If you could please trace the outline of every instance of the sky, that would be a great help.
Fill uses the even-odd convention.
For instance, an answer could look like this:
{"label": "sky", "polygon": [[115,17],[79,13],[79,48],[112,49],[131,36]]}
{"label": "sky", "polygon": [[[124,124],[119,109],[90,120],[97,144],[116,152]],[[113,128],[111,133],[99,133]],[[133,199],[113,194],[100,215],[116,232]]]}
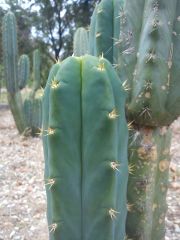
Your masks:
{"label": "sky", "polygon": [[[21,6],[25,8],[28,8],[29,5],[32,4],[33,0],[15,0],[20,3],[21,3]],[[6,5],[5,0],[0,0],[0,7],[5,8],[3,9],[8,9],[8,5]]]}

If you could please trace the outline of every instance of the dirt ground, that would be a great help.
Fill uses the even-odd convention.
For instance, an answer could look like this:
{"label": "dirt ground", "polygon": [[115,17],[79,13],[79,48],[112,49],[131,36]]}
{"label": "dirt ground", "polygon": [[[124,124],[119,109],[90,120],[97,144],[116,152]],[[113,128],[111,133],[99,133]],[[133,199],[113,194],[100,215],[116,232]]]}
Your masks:
{"label": "dirt ground", "polygon": [[[48,240],[48,230],[46,221],[45,210],[46,206],[45,201],[45,194],[43,178],[43,167],[44,169],[42,144],[40,138],[26,138],[19,136],[15,127],[13,119],[8,109],[1,107],[0,112],[0,181],[1,185],[0,196],[0,240]],[[178,181],[178,176],[180,176],[180,119],[173,124],[173,138],[171,150],[172,158],[170,177],[170,186],[167,199],[169,205],[166,221],[166,240],[180,240],[180,210],[179,206],[180,202],[180,184]]]}

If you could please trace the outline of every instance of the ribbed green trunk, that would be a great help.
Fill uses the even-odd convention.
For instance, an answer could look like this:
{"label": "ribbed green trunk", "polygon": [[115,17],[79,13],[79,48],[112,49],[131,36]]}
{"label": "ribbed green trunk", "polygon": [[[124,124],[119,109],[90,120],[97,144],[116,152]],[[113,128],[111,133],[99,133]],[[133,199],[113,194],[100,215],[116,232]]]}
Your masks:
{"label": "ribbed green trunk", "polygon": [[73,52],[74,56],[82,56],[89,53],[89,36],[88,32],[84,27],[83,29],[82,27],[77,29],[74,35],[73,44]]}
{"label": "ribbed green trunk", "polygon": [[120,82],[112,67],[106,60],[96,58],[89,56],[85,56],[80,58],[71,57],[62,62],[59,66],[55,65],[50,73],[49,79],[46,86],[43,104],[43,134],[45,161],[45,177],[48,205],[48,218],[51,240],[88,240],[92,239],[107,240],[115,240],[124,239],[125,235],[126,205],[126,188],[128,172],[127,161],[127,128],[124,110],[125,96]]}
{"label": "ribbed green trunk", "polygon": [[23,133],[26,127],[23,110],[23,105],[21,95],[18,86],[18,56],[17,39],[16,24],[16,20],[14,15],[12,12],[8,12],[4,17],[3,20],[2,29],[3,51],[3,57],[5,76],[6,85],[8,98],[9,105],[15,121],[15,123],[19,132],[19,133]]}
{"label": "ribbed green trunk", "polygon": [[129,139],[129,160],[130,172],[128,184],[128,198],[129,210],[127,220],[127,235],[134,240],[163,240],[165,236],[165,217],[167,209],[166,198],[168,183],[168,178],[170,159],[171,130],[165,127],[163,128],[158,128],[154,129],[148,128],[143,128],[132,130]]}

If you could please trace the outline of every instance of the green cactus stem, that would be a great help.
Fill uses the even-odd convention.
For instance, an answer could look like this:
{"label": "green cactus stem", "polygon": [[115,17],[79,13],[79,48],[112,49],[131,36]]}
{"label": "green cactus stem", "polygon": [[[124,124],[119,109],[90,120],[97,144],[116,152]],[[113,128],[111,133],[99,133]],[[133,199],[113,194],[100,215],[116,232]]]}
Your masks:
{"label": "green cactus stem", "polygon": [[47,165],[45,172],[49,203],[50,222],[50,239],[57,240],[86,240],[91,239],[114,240],[124,239],[125,235],[125,222],[127,209],[126,202],[126,187],[128,174],[127,157],[127,146],[128,134],[124,111],[125,95],[120,80],[107,60],[86,55],[82,57],[71,57],[65,60],[59,65],[59,69],[54,68],[51,72],[51,78],[46,86],[43,107],[43,135],[45,151],[45,160]]}
{"label": "green cactus stem", "polygon": [[128,184],[128,200],[129,210],[127,220],[127,233],[128,237],[134,240],[156,240],[154,239],[163,240],[165,235],[165,218],[167,209],[166,198],[168,183],[168,178],[170,159],[171,130],[166,127],[153,129],[143,128],[131,131],[129,141],[129,160],[130,172]]}
{"label": "green cactus stem", "polygon": [[[180,75],[179,61],[178,60],[179,56],[178,52],[179,48],[179,32],[178,17],[180,13],[180,5],[179,1],[155,0],[144,1],[144,11],[142,8],[143,16],[138,9],[134,7],[130,0],[125,0],[124,17],[127,20],[121,25],[122,32],[120,38],[122,42],[122,47],[125,47],[120,51],[126,51],[126,49],[134,48],[134,53],[124,56],[120,55],[119,62],[121,67],[119,71],[123,73],[119,74],[123,80],[127,80],[130,89],[129,94],[128,109],[127,107],[128,118],[134,121],[139,125],[155,127],[169,125],[180,115],[180,105],[179,100],[180,96],[179,92],[173,90],[179,86],[178,76]],[[127,42],[127,36],[129,32],[132,33],[131,39]],[[138,28],[136,23],[142,20],[141,25],[140,23]],[[135,18],[130,17],[129,13],[133,16],[140,16]],[[143,7],[143,3],[139,6]]]}
{"label": "green cactus stem", "polygon": [[42,127],[42,103],[40,95],[39,97],[35,97],[34,99],[29,98],[25,99],[24,104],[24,109],[25,117],[27,125],[28,130],[27,131],[29,134],[30,135],[34,137],[39,135]]}
{"label": "green cactus stem", "polygon": [[30,95],[31,98],[33,99],[35,96],[36,92],[40,87],[41,83],[40,70],[41,59],[40,58],[40,53],[38,49],[37,49],[33,51],[33,80],[32,91]]}
{"label": "green cactus stem", "polygon": [[103,54],[105,58],[109,60],[111,63],[115,63],[116,64],[118,60],[119,47],[120,41],[119,43],[120,25],[120,20],[121,9],[123,6],[124,1],[122,0],[102,0],[96,7],[92,17],[92,20],[90,26],[90,53],[96,56],[100,56]]}
{"label": "green cactus stem", "polygon": [[[52,79],[54,79],[58,70],[59,70],[60,65],[59,61],[57,64],[54,64],[49,74],[49,75],[44,92],[42,104],[43,105],[42,108],[47,110],[42,112],[42,123],[43,129],[48,129],[49,125],[49,98],[50,86]],[[48,139],[47,135],[42,137],[43,141],[43,145],[45,164],[44,179],[48,179],[49,177],[49,167],[48,143]],[[48,225],[49,227],[52,223],[52,214],[51,210],[52,208],[52,204],[51,195],[49,189],[49,185],[46,184],[45,187],[46,187],[47,205],[47,215]]]}
{"label": "green cactus stem", "polygon": [[74,51],[72,52],[74,52],[74,56],[82,56],[89,53],[89,40],[88,31],[84,28],[82,27],[77,29],[74,35],[73,47]]}
{"label": "green cactus stem", "polygon": [[30,64],[29,57],[27,55],[23,54],[19,59],[18,64],[18,85],[20,90],[24,88],[26,85],[28,81],[30,73]]}
{"label": "green cactus stem", "polygon": [[[179,79],[180,75],[180,16],[180,1],[156,0],[125,0],[123,8],[120,9],[119,20],[120,28],[118,40],[118,58],[107,57],[116,67],[118,74],[123,82],[123,86],[127,90],[128,96],[126,107],[126,114],[129,121],[133,123],[132,128],[140,133],[141,138],[145,137],[145,128],[149,129],[155,139],[151,141],[156,145],[158,158],[153,166],[158,166],[162,154],[161,149],[165,149],[169,152],[170,144],[169,130],[163,137],[157,134],[163,126],[168,126],[180,115],[180,83]],[[164,219],[166,200],[166,188],[161,195],[160,188],[157,189],[159,179],[156,176],[155,170],[147,167],[147,177],[155,176],[148,189],[152,189],[152,193],[148,190],[149,197],[144,191],[139,191],[138,195],[138,199],[142,199],[145,209],[141,208],[141,214],[136,211],[128,214],[127,227],[127,233],[131,238],[140,239],[164,239]],[[102,43],[98,41],[92,36],[96,34],[90,34],[90,44],[91,54],[98,55],[97,50],[98,46],[104,46],[108,43],[108,46],[104,48],[103,52],[113,49],[114,43],[106,41],[113,37],[111,36],[115,18],[111,21],[104,21],[102,16],[101,32],[109,32],[104,39],[102,37]],[[137,196],[135,190],[137,179],[142,177],[144,169],[135,170],[134,175],[130,177],[128,189],[128,199],[133,202]],[[98,5],[94,11],[91,23],[91,28],[90,32],[94,33],[98,25],[97,14],[99,6],[102,6],[107,1],[103,0]],[[160,199],[162,207],[161,217],[159,213],[159,209],[153,213],[152,203],[147,208],[148,200],[145,199]],[[135,153],[132,158],[130,154],[130,162],[133,162],[135,166],[139,166],[139,156]],[[161,179],[165,184],[168,180],[167,169]],[[111,4],[114,0],[109,0],[107,4]],[[155,225],[160,228],[155,230]],[[151,224],[148,229],[147,223]],[[112,14],[107,14],[107,16],[112,16]],[[151,232],[155,231],[156,235]],[[158,223],[160,220],[161,226]]]}
{"label": "green cactus stem", "polygon": [[26,127],[26,125],[23,112],[23,105],[21,96],[19,91],[18,82],[18,52],[17,45],[16,20],[14,15],[12,12],[8,12],[3,18],[2,29],[3,51],[4,68],[5,72],[5,78],[7,90],[8,99],[9,105],[15,121],[19,133],[23,133]]}

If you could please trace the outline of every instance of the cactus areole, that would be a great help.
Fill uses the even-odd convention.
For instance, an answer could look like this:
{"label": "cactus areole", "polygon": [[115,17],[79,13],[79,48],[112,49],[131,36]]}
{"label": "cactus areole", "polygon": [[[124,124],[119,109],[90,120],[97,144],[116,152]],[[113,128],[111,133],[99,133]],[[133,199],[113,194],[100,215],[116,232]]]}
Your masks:
{"label": "cactus areole", "polygon": [[45,182],[47,194],[48,206],[48,220],[50,235],[50,239],[57,240],[119,240],[125,238],[125,223],[127,211],[126,198],[128,172],[127,157],[127,149],[128,133],[124,110],[125,98],[125,94],[119,79],[110,63],[104,59],[86,55],[82,57],[70,57],[62,62],[54,65],[50,73],[48,82],[45,89],[43,104],[43,137],[45,160]]}

